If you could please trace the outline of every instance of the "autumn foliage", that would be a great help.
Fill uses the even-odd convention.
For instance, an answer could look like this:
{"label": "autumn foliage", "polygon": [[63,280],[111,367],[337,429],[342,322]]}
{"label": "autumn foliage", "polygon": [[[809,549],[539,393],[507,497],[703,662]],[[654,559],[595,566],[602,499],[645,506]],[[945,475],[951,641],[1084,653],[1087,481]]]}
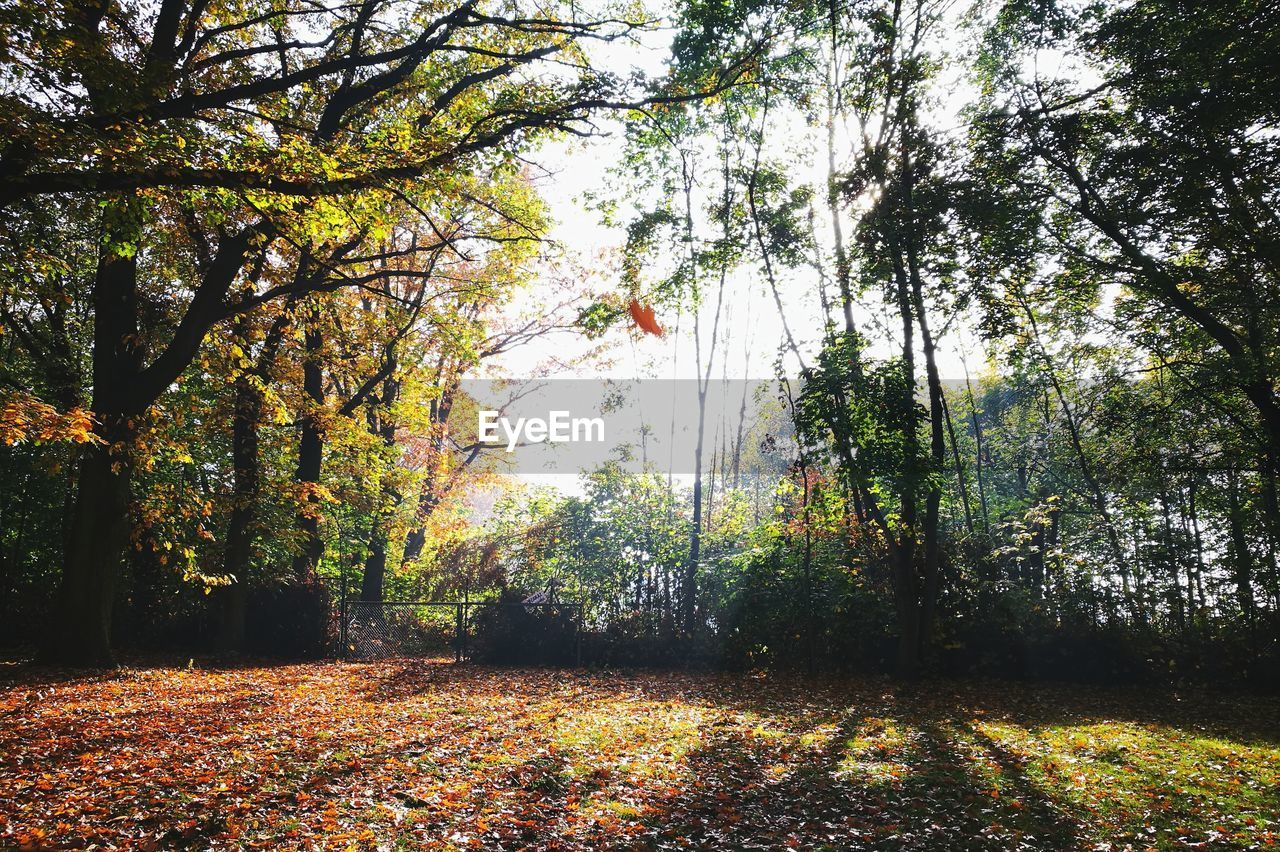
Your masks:
{"label": "autumn foliage", "polygon": [[636,674],[491,668],[402,661],[367,665],[320,664],[238,669],[141,668],[90,676],[14,671],[0,685],[0,845],[24,847],[252,848],[766,848],[1017,849],[1260,848],[1276,843],[1280,724],[1274,703],[1199,696],[981,684],[896,687],[882,680],[800,680],[760,675]]}
{"label": "autumn foliage", "polygon": [[38,443],[67,442],[75,444],[101,443],[101,439],[93,433],[93,421],[91,413],[78,407],[66,412],[62,412],[28,394],[20,392],[7,392],[0,396],[0,443],[11,446],[24,442]]}

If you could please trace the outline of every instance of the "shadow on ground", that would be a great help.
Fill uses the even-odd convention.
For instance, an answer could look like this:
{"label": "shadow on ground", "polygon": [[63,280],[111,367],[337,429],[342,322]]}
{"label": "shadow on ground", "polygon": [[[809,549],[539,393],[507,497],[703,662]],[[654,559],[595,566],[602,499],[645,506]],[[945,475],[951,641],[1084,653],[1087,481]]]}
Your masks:
{"label": "shadow on ground", "polygon": [[0,845],[34,845],[363,846],[596,849],[603,848],[1050,850],[1090,848],[1243,848],[1268,843],[1280,805],[1280,720],[1271,702],[1202,693],[1160,694],[1041,685],[938,682],[905,687],[884,680],[662,672],[508,669],[421,659],[370,663],[132,669],[85,674],[17,666],[0,673]]}

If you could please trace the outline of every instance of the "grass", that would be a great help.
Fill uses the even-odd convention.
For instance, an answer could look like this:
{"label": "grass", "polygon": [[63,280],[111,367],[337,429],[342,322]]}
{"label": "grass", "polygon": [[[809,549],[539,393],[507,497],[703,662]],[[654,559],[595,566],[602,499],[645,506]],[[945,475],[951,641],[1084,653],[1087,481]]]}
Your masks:
{"label": "grass", "polygon": [[807,679],[778,676],[506,670],[412,660],[374,664],[316,664],[233,669],[135,668],[91,676],[11,666],[0,674],[0,847],[130,846],[134,847],[523,848],[1106,849],[1264,848],[1280,844],[1280,715],[1273,701],[1194,693],[1172,694],[1042,685],[933,683],[904,687],[877,679]]}

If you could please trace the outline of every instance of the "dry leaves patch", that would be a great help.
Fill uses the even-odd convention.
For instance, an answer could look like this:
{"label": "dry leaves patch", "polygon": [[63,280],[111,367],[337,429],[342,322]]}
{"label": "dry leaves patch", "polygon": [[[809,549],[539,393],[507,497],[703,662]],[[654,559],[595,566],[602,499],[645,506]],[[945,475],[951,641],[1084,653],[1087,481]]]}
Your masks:
{"label": "dry leaves patch", "polygon": [[622,847],[995,849],[1108,848],[1261,848],[1275,844],[1280,801],[1279,726],[1272,703],[997,684],[897,688],[883,681],[669,673],[609,674],[545,670],[503,670],[426,661],[350,665],[326,663],[233,669],[136,668],[92,677],[22,669],[0,681],[0,846],[63,847],[583,848]]}

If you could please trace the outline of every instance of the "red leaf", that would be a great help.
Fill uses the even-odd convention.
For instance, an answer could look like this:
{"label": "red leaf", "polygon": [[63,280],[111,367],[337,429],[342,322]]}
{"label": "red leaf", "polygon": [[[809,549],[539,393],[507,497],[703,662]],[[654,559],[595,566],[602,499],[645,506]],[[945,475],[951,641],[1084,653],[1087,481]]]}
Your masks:
{"label": "red leaf", "polygon": [[636,324],[641,330],[659,337],[663,336],[663,329],[656,321],[653,308],[649,306],[643,306],[637,301],[633,299],[629,305],[629,313]]}

